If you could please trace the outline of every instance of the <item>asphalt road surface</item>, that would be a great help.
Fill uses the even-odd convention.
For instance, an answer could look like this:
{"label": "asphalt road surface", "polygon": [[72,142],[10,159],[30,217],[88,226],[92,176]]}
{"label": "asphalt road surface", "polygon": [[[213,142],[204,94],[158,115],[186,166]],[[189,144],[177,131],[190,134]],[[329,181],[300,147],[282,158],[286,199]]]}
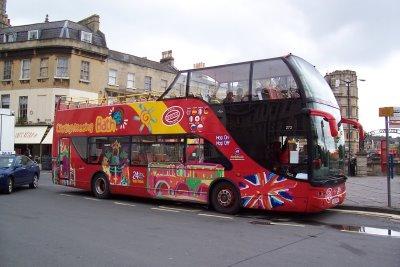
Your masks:
{"label": "asphalt road surface", "polygon": [[244,210],[235,216],[219,214],[209,210],[205,206],[116,196],[107,200],[94,199],[89,193],[71,188],[53,185],[49,173],[42,173],[38,189],[19,188],[12,195],[0,195],[0,266],[200,266],[400,266],[400,235],[400,216],[396,215],[339,211],[328,211],[312,215],[290,215]]}

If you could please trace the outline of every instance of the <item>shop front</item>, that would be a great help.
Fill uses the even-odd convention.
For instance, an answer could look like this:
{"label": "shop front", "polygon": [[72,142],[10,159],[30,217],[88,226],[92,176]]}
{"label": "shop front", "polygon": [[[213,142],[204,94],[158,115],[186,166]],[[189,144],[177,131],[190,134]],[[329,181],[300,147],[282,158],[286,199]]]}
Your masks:
{"label": "shop front", "polygon": [[48,126],[15,126],[15,152],[18,154],[23,154],[28,156],[39,163],[43,152],[50,153],[46,150],[51,151],[51,144],[42,145],[41,143],[45,135],[48,130]]}

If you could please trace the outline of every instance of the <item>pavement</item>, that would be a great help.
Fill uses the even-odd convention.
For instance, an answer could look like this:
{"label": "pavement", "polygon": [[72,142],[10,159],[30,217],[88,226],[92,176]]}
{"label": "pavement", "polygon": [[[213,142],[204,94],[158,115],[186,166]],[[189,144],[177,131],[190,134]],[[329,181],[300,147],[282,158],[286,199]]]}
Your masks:
{"label": "pavement", "polygon": [[349,177],[346,183],[347,193],[345,202],[337,208],[346,209],[362,210],[369,211],[384,212],[396,214],[400,214],[400,177],[396,176],[390,181],[391,187],[391,208],[388,207],[387,181],[387,177],[383,176],[368,176],[364,177]]}

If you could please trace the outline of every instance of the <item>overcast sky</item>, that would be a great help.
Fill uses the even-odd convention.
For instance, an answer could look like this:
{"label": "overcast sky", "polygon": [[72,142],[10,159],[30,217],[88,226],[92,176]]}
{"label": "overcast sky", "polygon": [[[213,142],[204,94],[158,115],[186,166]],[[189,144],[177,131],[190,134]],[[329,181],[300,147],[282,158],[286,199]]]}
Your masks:
{"label": "overcast sky", "polygon": [[367,131],[385,127],[382,119],[378,117],[378,106],[400,106],[400,90],[398,80],[400,76],[400,0],[375,1],[365,0],[325,0],[272,1],[266,0],[202,0],[198,1],[186,0],[145,0],[80,0],[59,1],[49,0],[7,0],[7,12],[13,26],[42,22],[48,13],[51,21],[68,19],[74,21],[78,21],[92,14],[100,14],[100,28],[106,35],[108,48],[159,61],[162,51],[172,49],[176,67],[180,69],[192,68],[195,62],[204,62],[209,66],[248,60],[274,57],[292,53],[302,57],[316,66],[322,75],[335,70],[351,69],[356,71],[359,78],[366,79],[366,82],[359,82],[359,93],[360,119]]}

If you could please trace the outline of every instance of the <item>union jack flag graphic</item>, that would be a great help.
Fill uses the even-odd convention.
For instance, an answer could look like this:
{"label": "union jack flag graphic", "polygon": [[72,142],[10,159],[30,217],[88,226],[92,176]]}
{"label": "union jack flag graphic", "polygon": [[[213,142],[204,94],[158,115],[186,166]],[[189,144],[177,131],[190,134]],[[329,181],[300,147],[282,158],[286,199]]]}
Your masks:
{"label": "union jack flag graphic", "polygon": [[291,204],[294,198],[290,191],[290,189],[294,188],[297,184],[295,181],[289,180],[284,177],[275,174],[271,172],[264,172],[246,176],[243,181],[239,182],[239,188],[241,192],[242,206],[248,208],[271,209],[282,206],[286,204]]}

